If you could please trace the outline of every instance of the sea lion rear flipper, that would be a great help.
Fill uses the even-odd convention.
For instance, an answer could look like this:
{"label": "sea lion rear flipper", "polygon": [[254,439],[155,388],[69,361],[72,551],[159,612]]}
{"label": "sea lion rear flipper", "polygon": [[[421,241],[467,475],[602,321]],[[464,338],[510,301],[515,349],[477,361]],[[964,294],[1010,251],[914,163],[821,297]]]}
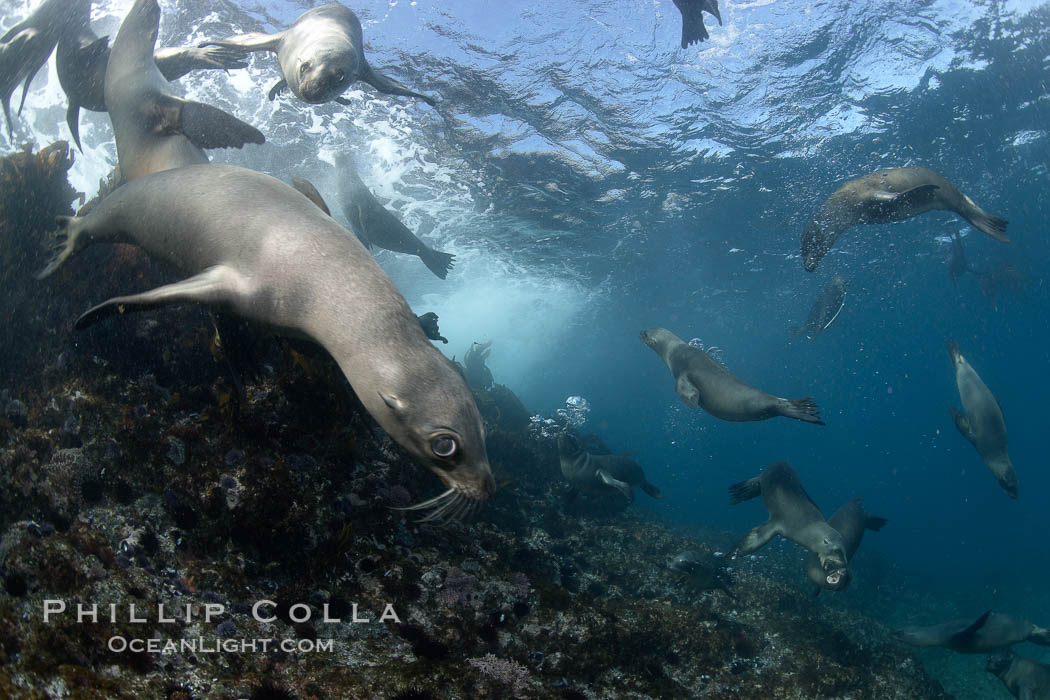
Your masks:
{"label": "sea lion rear flipper", "polygon": [[251,283],[243,279],[234,269],[223,265],[215,265],[198,274],[175,283],[164,285],[140,294],[112,298],[92,308],[80,316],[73,325],[76,330],[81,330],[109,316],[134,311],[142,311],[166,305],[188,302],[206,304],[220,304],[244,292],[235,290]]}
{"label": "sea lion rear flipper", "polygon": [[770,519],[765,522],[757,526],[747,533],[737,544],[736,548],[740,553],[745,555],[750,554],[759,549],[770,541],[775,535],[779,533],[779,525]]}
{"label": "sea lion rear flipper", "polygon": [[79,150],[83,153],[83,149],[81,143],[79,133],[79,117],[80,105],[70,100],[67,110],[66,119],[68,127],[74,142]]}
{"label": "sea lion rear flipper", "polygon": [[605,484],[616,489],[627,498],[629,502],[633,502],[633,490],[629,484],[614,478],[600,468],[596,473],[600,480]]}
{"label": "sea lion rear flipper", "polygon": [[699,404],[699,398],[700,394],[699,390],[690,380],[688,374],[683,372],[676,380],[676,392],[681,401],[687,405],[690,409],[696,409]]}
{"label": "sea lion rear flipper", "polygon": [[888,523],[887,519],[867,514],[865,514],[864,523],[865,530],[866,529],[874,531],[879,531]]}
{"label": "sea lion rear flipper", "polygon": [[291,183],[294,188],[309,199],[327,215],[331,216],[329,208],[321,195],[315,186],[308,179],[297,177],[293,177]]}
{"label": "sea lion rear flipper", "polygon": [[[709,38],[709,34],[704,23],[702,15],[702,11],[707,3],[702,3],[700,8],[678,6],[682,16],[682,29],[681,48],[686,49],[690,44],[701,42]],[[717,15],[717,6],[716,6],[713,14]]]}
{"label": "sea lion rear flipper", "polygon": [[976,438],[970,425],[968,417],[953,406],[950,406],[949,409],[959,432],[968,440],[974,444]]}
{"label": "sea lion rear flipper", "polygon": [[285,35],[284,31],[273,34],[268,34],[260,32],[247,33],[230,37],[226,39],[204,42],[198,45],[200,48],[214,46],[241,49],[249,52],[260,51],[266,51],[277,52],[281,41]]}
{"label": "sea lion rear flipper", "polygon": [[965,629],[951,636],[944,645],[948,648],[957,651],[970,650],[974,648],[976,635],[986,623],[991,612],[990,609],[984,613],[974,622]]}
{"label": "sea lion rear flipper", "polygon": [[804,397],[806,398],[792,400],[784,399],[779,399],[778,404],[780,411],[780,415],[791,418],[820,425],[826,425],[821,419],[819,406],[813,401],[812,397]]}
{"label": "sea lion rear flipper", "polygon": [[273,102],[279,94],[288,89],[288,85],[286,79],[281,79],[268,91],[268,99]]}
{"label": "sea lion rear flipper", "polygon": [[398,95],[417,98],[422,100],[432,107],[436,106],[436,101],[425,95],[412,91],[400,83],[377,72],[366,62],[364,62],[361,70],[359,79],[371,85],[378,91],[382,93]]}
{"label": "sea lion rear flipper", "polygon": [[440,279],[446,279],[448,271],[453,268],[454,255],[427,248],[419,256],[423,263]]}
{"label": "sea lion rear flipper", "polygon": [[161,113],[158,124],[154,127],[159,131],[170,133],[182,133],[195,145],[202,149],[227,148],[231,147],[240,148],[247,143],[261,144],[265,142],[263,134],[256,128],[220,109],[207,104],[186,100],[169,95],[158,95],[157,100],[157,108]]}
{"label": "sea lion rear flipper", "polygon": [[732,505],[755,498],[761,494],[761,484],[760,477],[754,477],[745,481],[733,484],[729,487],[730,503]]}

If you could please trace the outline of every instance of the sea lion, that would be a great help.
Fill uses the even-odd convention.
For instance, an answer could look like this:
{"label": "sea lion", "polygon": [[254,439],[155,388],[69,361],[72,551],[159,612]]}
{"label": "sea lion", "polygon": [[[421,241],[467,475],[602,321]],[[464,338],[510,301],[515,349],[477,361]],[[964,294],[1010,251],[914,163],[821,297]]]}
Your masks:
{"label": "sea lion", "polygon": [[794,332],[797,337],[803,335],[812,340],[834,323],[843,308],[847,290],[847,280],[841,276],[836,275],[828,284],[818,299],[812,306],[806,321],[803,325],[796,327]]}
{"label": "sea lion", "polygon": [[464,361],[463,374],[469,386],[475,390],[487,390],[494,384],[493,375],[485,363],[491,352],[492,340],[485,343],[473,342],[464,355]]}
{"label": "sea lion", "polygon": [[1008,242],[1005,232],[1008,224],[1006,220],[987,214],[943,176],[930,169],[915,166],[881,170],[845,183],[826,200],[805,227],[801,246],[804,268],[812,272],[828,252],[842,232],[857,224],[884,224],[903,220],[931,210],[946,210],[956,212],[976,228],[998,240]]}
{"label": "sea lion", "polygon": [[376,246],[384,249],[418,256],[428,268],[440,279],[445,279],[449,270],[453,267],[454,255],[432,249],[416,236],[392,213],[380,204],[358,175],[352,158],[345,154],[340,159],[338,169],[345,177],[342,184],[343,194],[343,210],[350,228],[367,247]]}
{"label": "sea lion", "polygon": [[987,671],[999,677],[1012,695],[1020,700],[1050,700],[1050,665],[1033,660],[1021,657],[1009,651],[989,657],[986,667]]}
{"label": "sea lion", "polygon": [[428,312],[418,316],[419,322],[427,338],[434,341],[439,341],[447,345],[449,340],[441,335],[438,323],[438,315],[434,312]]}
{"label": "sea lion", "polygon": [[603,492],[612,489],[618,491],[631,503],[634,499],[634,487],[639,487],[652,498],[662,498],[660,490],[647,481],[642,467],[634,460],[627,456],[591,454],[583,449],[576,437],[568,433],[561,433],[558,438],[559,459],[562,475],[573,489],[587,493]]}
{"label": "sea lion", "polygon": [[356,80],[366,82],[382,93],[418,98],[434,107],[435,101],[431,98],[412,91],[398,82],[384,76],[373,69],[364,56],[361,24],[356,15],[342,4],[332,3],[310,9],[298,17],[289,28],[276,34],[248,33],[221,40],[205,42],[200,46],[220,46],[255,51],[270,51],[277,54],[283,77],[268,93],[271,101],[286,88],[303,101],[314,104],[334,101],[345,105],[350,103],[339,96]]}
{"label": "sea lion", "polygon": [[900,642],[919,647],[944,647],[960,653],[984,653],[1026,641],[1045,646],[1050,646],[1050,630],[1005,614],[987,611],[975,620],[960,619],[929,626],[910,626],[896,631],[895,636]]}
{"label": "sea lion", "polygon": [[837,586],[843,578],[848,578],[847,546],[842,535],[827,522],[819,508],[806,493],[795,470],[788,463],[776,462],[767,467],[756,477],[731,485],[729,489],[731,504],[736,504],[760,495],[770,515],[767,521],[748,532],[735,547],[743,554],[750,554],[766,544],[778,534],[804,547],[816,555],[826,583],[831,587]]}
{"label": "sea lion", "polygon": [[951,244],[948,255],[946,257],[946,266],[953,285],[957,287],[957,282],[958,278],[967,272],[973,271],[968,262],[962,242],[962,238],[958,232],[953,232]]}
{"label": "sea lion", "polygon": [[[90,12],[91,0],[77,0],[71,6],[70,29],[59,39],[56,54],[56,65],[59,81],[68,99],[67,124],[76,145],[82,151],[79,132],[79,114],[81,108],[98,112],[106,111],[104,88],[106,71],[110,54],[108,37],[99,38],[90,28]],[[154,60],[165,80],[174,81],[194,70],[205,69],[234,69],[248,66],[237,52],[219,47],[206,48],[185,47],[158,49],[154,53]]]}
{"label": "sea lion", "polygon": [[716,17],[721,27],[722,21],[719,11],[717,0],[673,0],[674,4],[679,10],[682,16],[682,30],[681,49],[710,38],[702,16],[702,11],[706,11]]}
{"label": "sea lion", "polygon": [[1016,473],[1009,457],[1006,427],[1001,406],[997,398],[987,387],[973,368],[968,363],[955,341],[949,340],[948,349],[955,368],[957,387],[961,398],[963,413],[950,405],[951,414],[960,433],[972,443],[1002,488],[1013,498],[1018,497],[1018,485]]}
{"label": "sea lion", "polygon": [[[865,530],[879,531],[887,523],[887,519],[865,513],[862,503],[862,498],[858,497],[840,507],[828,520],[828,524],[841,534],[844,543],[847,561],[851,561],[860,545]],[[852,578],[848,571],[833,584],[826,575],[816,555],[810,555],[807,565],[807,574],[811,581],[817,585],[816,594],[822,589],[838,591],[844,589]]]}
{"label": "sea lion", "polygon": [[10,99],[19,82],[24,84],[18,111],[21,115],[29,87],[38,70],[46,63],[66,26],[68,0],[46,0],[27,17],[10,28],[0,39],[0,94],[9,137],[13,139],[13,128],[10,110]]}
{"label": "sea lion", "polygon": [[702,350],[691,346],[670,331],[663,328],[651,328],[640,333],[641,340],[662,358],[676,380],[676,391],[680,399],[691,408],[701,407],[710,414],[727,421],[754,421],[783,416],[824,426],[819,414],[819,408],[810,397],[792,400],[777,397],[762,391],[742,381]]}
{"label": "sea lion", "polygon": [[151,255],[188,275],[185,279],[142,293],[114,298],[97,305],[78,318],[74,327],[80,330],[109,316],[171,304],[188,302],[219,306],[288,334],[308,337],[325,348],[337,363],[365,407],[390,436],[450,487],[443,494],[409,509],[433,509],[423,520],[464,516],[496,489],[486,453],[483,424],[469,389],[452,364],[425,338],[417,319],[392,281],[353,236],[297,191],[269,175],[229,165],[205,164],[185,166],[140,176],[115,190],[84,217],[61,217],[57,254],[39,276],[47,277],[72,254],[97,241],[134,242]]}
{"label": "sea lion", "polygon": [[114,39],[105,75],[104,98],[114,130],[120,174],[124,182],[149,173],[190,164],[208,163],[208,159],[202,149],[226,147],[241,147],[246,143],[264,143],[264,137],[258,129],[213,106],[176,97],[171,92],[171,85],[153,61],[161,11],[156,0],[136,0]]}

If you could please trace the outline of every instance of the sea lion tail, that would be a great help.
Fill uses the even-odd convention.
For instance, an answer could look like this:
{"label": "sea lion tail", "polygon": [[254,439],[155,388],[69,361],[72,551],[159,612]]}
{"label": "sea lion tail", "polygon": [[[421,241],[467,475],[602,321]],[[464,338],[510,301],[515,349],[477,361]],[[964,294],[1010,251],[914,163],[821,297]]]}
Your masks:
{"label": "sea lion tail", "polygon": [[761,491],[761,483],[759,477],[755,477],[745,481],[733,484],[729,487],[730,503],[732,505],[748,500],[752,499],[760,495]]}
{"label": "sea lion tail", "polygon": [[424,263],[435,275],[441,279],[445,279],[449,270],[453,268],[455,255],[430,249],[420,254],[420,258]]}
{"label": "sea lion tail", "polygon": [[780,405],[781,411],[781,415],[791,418],[820,425],[826,425],[821,419],[819,406],[813,400],[811,396],[799,399],[792,400],[782,399]]}
{"label": "sea lion tail", "polygon": [[81,235],[84,229],[81,223],[84,219],[80,217],[57,216],[56,221],[59,225],[59,230],[55,233],[56,238],[50,247],[54,254],[44,269],[34,275],[38,279],[43,279],[49,276],[69,257],[83,246]]}
{"label": "sea lion tail", "polygon": [[646,494],[655,499],[661,499],[662,495],[661,490],[647,481],[643,480],[639,486]]}
{"label": "sea lion tail", "polygon": [[974,209],[963,214],[969,223],[982,232],[1002,242],[1009,242],[1010,240],[1006,234],[1008,221],[999,217],[989,215],[978,207],[974,207]]}

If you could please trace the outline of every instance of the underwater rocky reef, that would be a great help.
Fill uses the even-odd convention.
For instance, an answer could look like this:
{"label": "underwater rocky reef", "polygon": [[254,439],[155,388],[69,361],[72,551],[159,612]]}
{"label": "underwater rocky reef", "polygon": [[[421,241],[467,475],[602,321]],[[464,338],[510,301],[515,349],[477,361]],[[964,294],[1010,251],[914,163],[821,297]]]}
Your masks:
{"label": "underwater rocky reef", "polygon": [[147,288],[167,279],[138,249],[124,245],[90,248],[46,283],[32,277],[44,263],[55,215],[69,215],[76,196],[65,179],[72,157],[65,143],[18,153],[0,160],[0,273],[5,331],[0,339],[0,692],[6,698],[566,698],[948,698],[882,623],[855,612],[829,607],[789,582],[772,579],[742,561],[725,587],[675,574],[667,564],[684,549],[710,556],[732,544],[731,534],[686,532],[626,509],[621,497],[567,503],[554,441],[530,429],[530,411],[502,384],[475,390],[499,491],[472,521],[419,524],[412,513],[395,510],[439,492],[439,482],[389,439],[358,404],[341,373],[321,351],[217,318],[195,306],[122,316],[78,334],[71,330],[77,314],[119,290]]}

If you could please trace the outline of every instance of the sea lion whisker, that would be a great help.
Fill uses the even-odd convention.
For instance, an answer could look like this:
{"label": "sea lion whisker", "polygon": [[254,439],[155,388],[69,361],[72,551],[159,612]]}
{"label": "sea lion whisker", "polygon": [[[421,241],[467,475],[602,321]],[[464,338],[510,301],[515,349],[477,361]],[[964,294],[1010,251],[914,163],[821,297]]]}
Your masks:
{"label": "sea lion whisker", "polygon": [[425,510],[434,506],[444,499],[448,498],[456,493],[455,489],[450,488],[441,494],[425,501],[412,505],[401,507],[395,507],[391,509],[404,511]]}

